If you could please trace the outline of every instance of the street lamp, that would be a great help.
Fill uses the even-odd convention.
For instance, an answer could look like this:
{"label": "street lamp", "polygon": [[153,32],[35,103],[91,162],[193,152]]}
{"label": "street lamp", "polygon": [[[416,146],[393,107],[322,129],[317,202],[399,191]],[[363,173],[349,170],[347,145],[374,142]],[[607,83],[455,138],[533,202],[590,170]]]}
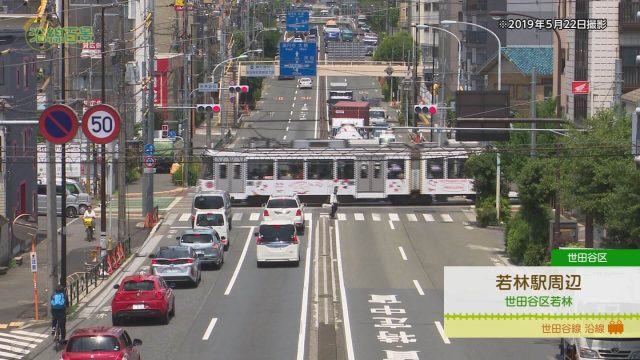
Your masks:
{"label": "street lamp", "polygon": [[462,66],[461,59],[461,54],[462,46],[461,41],[457,35],[456,35],[452,32],[442,28],[434,26],[428,25],[419,24],[415,26],[418,29],[432,28],[435,29],[442,31],[451,35],[457,40],[458,44],[458,62],[457,81],[457,85],[456,89],[458,90],[460,89],[461,75],[461,70]]}
{"label": "street lamp", "polygon": [[498,90],[501,90],[501,77],[502,73],[501,58],[501,52],[502,48],[500,39],[496,33],[485,27],[478,24],[468,22],[449,20],[441,20],[441,24],[445,25],[454,24],[463,24],[478,27],[485,30],[493,35],[496,39],[498,43],[498,81],[497,86]]}
{"label": "street lamp", "polygon": [[[556,57],[556,69],[557,74],[556,81],[556,114],[557,118],[562,118],[560,102],[561,90],[561,50],[562,48],[561,43],[561,39],[558,31],[554,28],[551,28],[555,34],[558,45],[557,49],[558,49]],[[494,20],[498,20],[505,17],[509,15],[525,17],[526,18],[537,19],[536,17],[524,14],[505,11],[492,11],[488,13],[492,16]]]}

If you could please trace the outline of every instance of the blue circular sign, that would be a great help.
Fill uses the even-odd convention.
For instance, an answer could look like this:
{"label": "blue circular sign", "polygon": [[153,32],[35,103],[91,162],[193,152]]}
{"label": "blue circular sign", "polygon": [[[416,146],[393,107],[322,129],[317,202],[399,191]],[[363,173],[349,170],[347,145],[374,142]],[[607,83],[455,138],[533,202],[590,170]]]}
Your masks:
{"label": "blue circular sign", "polygon": [[64,144],[73,139],[77,132],[79,126],[77,117],[73,109],[66,105],[52,105],[45,109],[41,114],[39,120],[39,129],[41,134],[50,142],[56,144]]}

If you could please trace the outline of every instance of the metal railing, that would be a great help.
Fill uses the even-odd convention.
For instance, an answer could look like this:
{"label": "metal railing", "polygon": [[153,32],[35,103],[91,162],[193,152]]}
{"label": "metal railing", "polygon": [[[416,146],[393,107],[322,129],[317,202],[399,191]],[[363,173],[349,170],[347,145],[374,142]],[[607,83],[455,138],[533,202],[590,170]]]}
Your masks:
{"label": "metal railing", "polygon": [[640,2],[624,1],[619,2],[619,22],[618,26],[620,31],[635,31],[640,30],[640,18],[638,18],[636,14],[640,11]]}

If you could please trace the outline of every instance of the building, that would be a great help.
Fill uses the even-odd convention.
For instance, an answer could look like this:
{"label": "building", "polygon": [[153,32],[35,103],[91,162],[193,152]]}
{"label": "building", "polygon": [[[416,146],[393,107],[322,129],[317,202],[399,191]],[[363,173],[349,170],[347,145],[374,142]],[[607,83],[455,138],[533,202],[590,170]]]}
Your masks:
{"label": "building", "polygon": [[[583,0],[567,0],[560,3],[568,17],[582,20],[589,19],[605,19],[607,24],[600,22],[597,30],[577,29],[565,29],[567,40],[566,51],[567,55],[562,94],[566,109],[565,116],[577,122],[594,113],[600,108],[611,107],[614,98],[615,84],[615,59],[622,59],[622,94],[627,93],[640,87],[640,64],[636,64],[636,56],[640,54],[640,19],[636,15],[640,8],[640,1],[626,1],[604,0],[599,1]],[[572,81],[590,81],[590,94],[572,94]]]}
{"label": "building", "polygon": [[[553,50],[552,46],[538,47],[502,47],[502,90],[510,91],[510,103],[513,111],[517,112],[525,117],[529,115],[531,96],[531,70],[535,68],[537,85],[535,98],[538,102],[553,96]],[[497,90],[497,54],[478,70],[479,75],[488,77],[488,88]]]}
{"label": "building", "polygon": [[37,85],[36,74],[37,63],[35,50],[27,44],[23,24],[34,15],[0,14],[0,20],[3,25],[0,29],[0,36],[3,40],[0,44],[0,100],[0,120],[4,122],[0,127],[0,147],[2,151],[0,167],[0,176],[2,185],[0,198],[4,204],[2,215],[10,224],[2,227],[0,233],[0,264],[6,264],[10,258],[30,245],[22,243],[15,238],[10,230],[12,221],[20,214],[36,215],[36,150],[37,126],[12,124],[7,122],[22,120],[37,120],[39,115],[36,106]]}

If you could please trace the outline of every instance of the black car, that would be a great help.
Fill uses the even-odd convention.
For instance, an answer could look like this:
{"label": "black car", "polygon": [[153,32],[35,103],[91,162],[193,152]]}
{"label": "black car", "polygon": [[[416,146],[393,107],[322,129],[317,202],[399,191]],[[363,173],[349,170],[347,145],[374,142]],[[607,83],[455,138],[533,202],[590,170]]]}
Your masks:
{"label": "black car", "polygon": [[295,76],[289,75],[279,75],[278,78],[278,80],[294,80],[295,78]]}

